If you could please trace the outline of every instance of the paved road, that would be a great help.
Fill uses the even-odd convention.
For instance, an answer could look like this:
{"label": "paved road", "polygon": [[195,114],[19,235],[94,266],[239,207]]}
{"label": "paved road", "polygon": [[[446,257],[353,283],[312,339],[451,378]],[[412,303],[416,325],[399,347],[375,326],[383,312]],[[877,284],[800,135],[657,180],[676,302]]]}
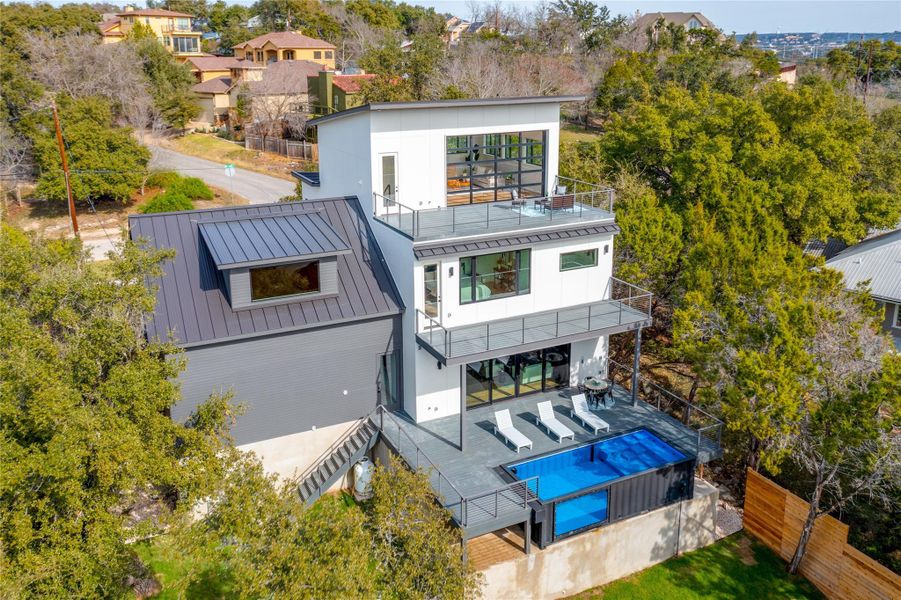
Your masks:
{"label": "paved road", "polygon": [[198,177],[208,184],[245,197],[250,204],[261,204],[275,202],[282,197],[295,194],[295,185],[290,181],[238,168],[232,178],[226,175],[224,165],[204,159],[198,158],[157,146],[149,146],[152,153],[151,168],[173,170],[187,176]]}

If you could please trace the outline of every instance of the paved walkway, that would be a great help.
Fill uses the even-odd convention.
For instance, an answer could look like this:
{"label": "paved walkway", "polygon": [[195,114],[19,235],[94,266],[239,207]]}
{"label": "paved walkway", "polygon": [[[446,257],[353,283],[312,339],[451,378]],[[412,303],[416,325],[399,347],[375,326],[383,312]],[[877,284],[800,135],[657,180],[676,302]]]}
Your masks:
{"label": "paved walkway", "polygon": [[251,204],[261,204],[277,202],[280,198],[295,194],[295,184],[290,181],[239,168],[235,169],[235,176],[227,177],[224,165],[219,163],[183,154],[169,149],[151,145],[152,158],[150,164],[151,169],[163,169],[176,171],[183,175],[197,177],[208,184],[244,197]]}

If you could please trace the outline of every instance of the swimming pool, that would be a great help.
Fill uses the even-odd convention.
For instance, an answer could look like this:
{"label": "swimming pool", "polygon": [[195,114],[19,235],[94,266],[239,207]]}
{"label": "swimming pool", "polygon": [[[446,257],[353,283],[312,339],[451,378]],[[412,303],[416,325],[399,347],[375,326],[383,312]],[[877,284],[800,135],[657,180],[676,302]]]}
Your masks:
{"label": "swimming pool", "polygon": [[[610,491],[617,481],[645,472],[652,472],[682,461],[689,461],[689,457],[665,442],[649,430],[642,428],[550,454],[506,465],[504,469],[515,478],[521,480],[537,477],[537,497],[544,503],[553,505],[553,527],[554,537],[578,531],[607,521],[611,502]],[[672,495],[663,489],[663,495],[657,494],[660,506]],[[566,496],[574,496],[567,499],[561,499]]]}

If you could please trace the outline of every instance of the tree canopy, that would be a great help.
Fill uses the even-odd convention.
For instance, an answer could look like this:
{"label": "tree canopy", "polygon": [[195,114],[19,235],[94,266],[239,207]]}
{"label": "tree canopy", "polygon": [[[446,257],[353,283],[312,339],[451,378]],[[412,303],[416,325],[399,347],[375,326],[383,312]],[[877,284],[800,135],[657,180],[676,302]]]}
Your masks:
{"label": "tree canopy", "polygon": [[176,347],[145,340],[141,323],[153,306],[153,294],[145,285],[148,276],[157,273],[165,253],[143,251],[128,243],[113,255],[108,272],[91,267],[78,241],[40,241],[4,224],[0,236],[0,370],[0,459],[3,465],[0,492],[0,574],[0,593],[9,597],[38,598],[57,597],[80,598],[119,597],[126,589],[127,577],[135,573],[136,561],[128,541],[145,535],[153,524],[136,519],[132,508],[148,499],[165,503],[177,514],[205,496],[222,474],[221,452],[229,420],[228,398],[213,398],[186,427],[173,421],[166,413],[179,398],[175,377],[184,366]]}

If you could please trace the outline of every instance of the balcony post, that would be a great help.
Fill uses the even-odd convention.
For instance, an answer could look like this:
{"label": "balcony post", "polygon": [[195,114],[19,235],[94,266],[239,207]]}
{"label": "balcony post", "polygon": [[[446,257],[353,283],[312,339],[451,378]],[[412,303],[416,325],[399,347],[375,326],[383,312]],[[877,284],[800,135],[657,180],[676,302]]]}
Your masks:
{"label": "balcony post", "polygon": [[633,407],[637,407],[638,401],[639,370],[640,364],[641,338],[641,327],[636,329],[635,342],[635,346],[633,358],[632,391],[632,403]]}
{"label": "balcony post", "polygon": [[460,419],[459,423],[460,439],[459,448],[461,452],[465,450],[465,424],[466,402],[466,389],[465,387],[466,383],[464,373],[464,365],[459,365],[461,390],[460,397]]}

